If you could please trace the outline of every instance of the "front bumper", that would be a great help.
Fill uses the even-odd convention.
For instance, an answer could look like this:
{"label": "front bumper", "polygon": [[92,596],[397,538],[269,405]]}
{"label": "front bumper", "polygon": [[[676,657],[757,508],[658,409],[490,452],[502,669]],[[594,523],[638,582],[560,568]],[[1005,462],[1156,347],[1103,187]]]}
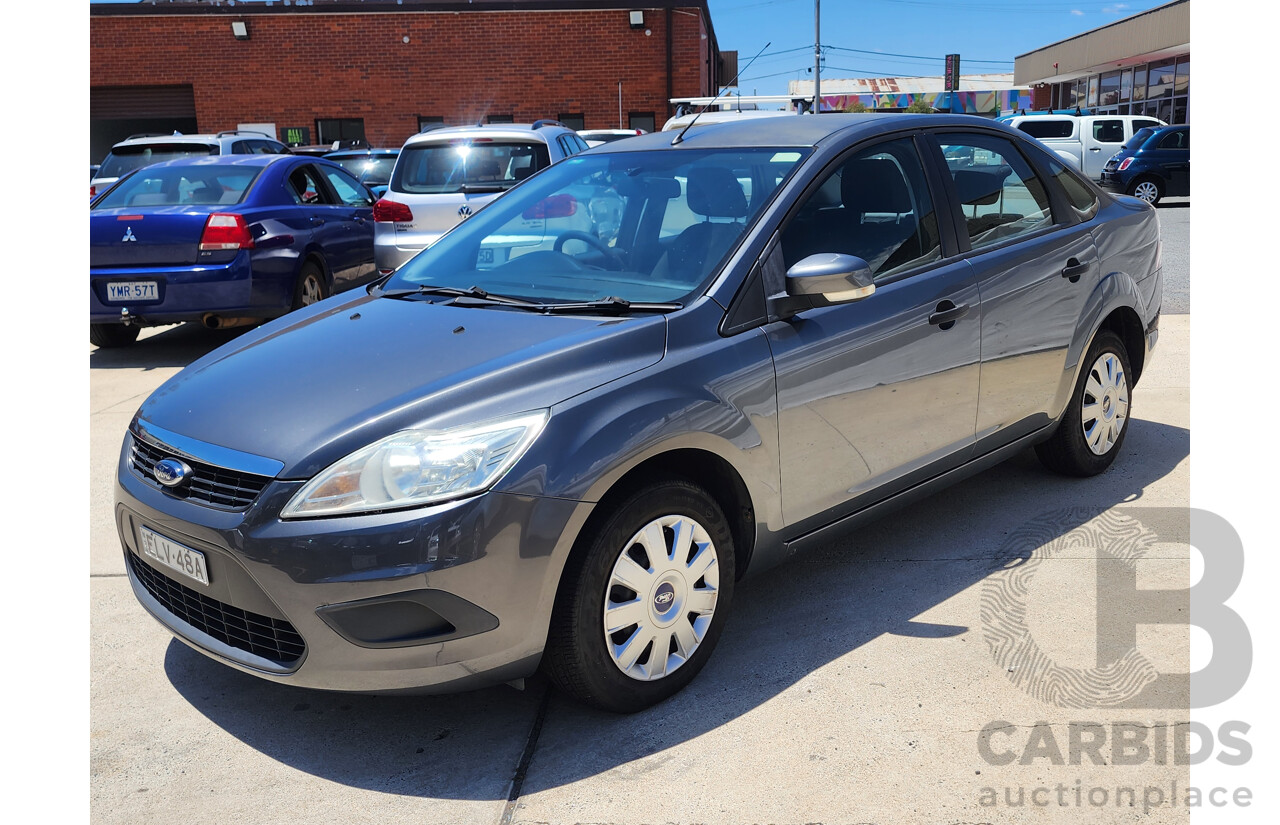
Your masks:
{"label": "front bumper", "polygon": [[[457,691],[529,676],[539,663],[560,573],[574,532],[584,519],[586,506],[576,502],[492,492],[465,500],[407,511],[340,518],[283,521],[275,516],[304,482],[272,480],[245,510],[229,510],[185,500],[145,479],[129,462],[133,434],[125,439],[117,474],[115,518],[134,595],[159,622],[194,649],[238,669],[273,681],[318,689],[380,693]],[[204,555],[209,585],[187,578],[143,554],[140,541],[143,527]],[[184,458],[201,458],[186,452],[169,450]]]}
{"label": "front bumper", "polygon": [[[90,323],[120,322],[124,308],[131,319],[144,324],[172,323],[198,320],[210,313],[225,316],[270,317],[283,314],[291,308],[293,283],[289,275],[271,275],[264,271],[255,272],[249,250],[241,250],[230,263],[174,267],[90,268]],[[155,300],[118,302],[109,300],[108,285],[114,282],[155,282],[157,295]]]}

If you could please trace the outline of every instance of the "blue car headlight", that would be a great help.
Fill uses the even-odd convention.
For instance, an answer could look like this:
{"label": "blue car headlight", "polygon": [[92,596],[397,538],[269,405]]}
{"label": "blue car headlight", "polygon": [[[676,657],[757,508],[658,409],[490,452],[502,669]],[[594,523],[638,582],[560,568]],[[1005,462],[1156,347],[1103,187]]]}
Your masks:
{"label": "blue car headlight", "polygon": [[405,430],[356,451],[318,474],[293,496],[281,513],[282,518],[344,515],[433,504],[482,492],[495,485],[527,450],[545,425],[548,415],[545,410],[449,430]]}

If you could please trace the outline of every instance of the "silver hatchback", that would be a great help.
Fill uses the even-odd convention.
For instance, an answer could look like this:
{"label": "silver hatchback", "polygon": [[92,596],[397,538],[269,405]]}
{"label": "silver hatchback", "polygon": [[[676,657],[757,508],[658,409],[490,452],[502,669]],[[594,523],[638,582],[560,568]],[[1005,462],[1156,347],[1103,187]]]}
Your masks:
{"label": "silver hatchback", "polygon": [[375,259],[380,272],[387,275],[498,195],[543,168],[590,147],[572,130],[554,120],[538,120],[531,124],[499,124],[435,129],[411,137],[400,152],[387,191],[375,208]]}

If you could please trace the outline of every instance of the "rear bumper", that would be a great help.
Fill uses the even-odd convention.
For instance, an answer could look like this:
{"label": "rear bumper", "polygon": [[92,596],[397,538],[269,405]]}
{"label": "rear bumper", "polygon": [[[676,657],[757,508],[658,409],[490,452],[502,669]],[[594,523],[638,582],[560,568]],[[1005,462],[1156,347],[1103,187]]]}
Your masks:
{"label": "rear bumper", "polygon": [[386,274],[396,269],[441,237],[442,233],[438,232],[428,233],[412,233],[396,230],[393,224],[384,222],[376,224],[374,240],[375,263],[379,274]]}
{"label": "rear bumper", "polygon": [[1122,173],[1116,172],[1111,172],[1104,170],[1101,174],[1098,183],[1102,188],[1112,192],[1124,193],[1127,185],[1128,176]]}
{"label": "rear bumper", "polygon": [[[243,250],[227,264],[174,267],[90,268],[90,323],[108,323],[121,321],[123,309],[133,321],[144,325],[198,320],[206,314],[268,318],[283,314],[292,306],[293,281],[291,277],[269,276],[254,271],[250,251]],[[114,301],[109,300],[108,285],[120,282],[152,282],[156,284],[156,300]]]}

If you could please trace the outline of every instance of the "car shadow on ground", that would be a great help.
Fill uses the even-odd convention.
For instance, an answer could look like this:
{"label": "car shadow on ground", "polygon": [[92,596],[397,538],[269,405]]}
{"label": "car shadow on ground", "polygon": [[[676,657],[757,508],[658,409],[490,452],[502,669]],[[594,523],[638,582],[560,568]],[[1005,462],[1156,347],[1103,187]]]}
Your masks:
{"label": "car shadow on ground", "polygon": [[246,326],[223,330],[211,330],[195,323],[183,323],[157,330],[144,330],[140,339],[126,346],[109,348],[92,348],[89,355],[90,369],[151,369],[159,367],[183,367],[255,327]]}
{"label": "car shadow on ground", "polygon": [[[983,645],[977,610],[965,626],[937,625],[916,617],[1030,554],[1024,543],[1009,541],[1022,525],[1046,513],[1071,513],[1057,528],[1064,533],[1117,505],[1140,503],[1146,488],[1166,476],[1190,454],[1188,429],[1133,419],[1122,454],[1109,473],[1087,480],[1061,478],[1043,469],[1030,450],[950,489],[801,555],[771,573],[742,583],[735,595],[731,618],[708,665],[687,689],[658,707],[627,717],[590,710],[552,692],[524,794],[561,786],[655,755],[749,713],[813,673],[886,634],[912,636],[923,668],[928,668],[937,648],[929,642],[968,633],[975,644]],[[272,759],[339,784],[411,796],[502,801],[539,712],[543,682],[522,693],[505,686],[455,696],[369,696],[323,693],[269,683],[218,664],[174,641],[165,658],[166,675],[180,694],[219,728]]]}

